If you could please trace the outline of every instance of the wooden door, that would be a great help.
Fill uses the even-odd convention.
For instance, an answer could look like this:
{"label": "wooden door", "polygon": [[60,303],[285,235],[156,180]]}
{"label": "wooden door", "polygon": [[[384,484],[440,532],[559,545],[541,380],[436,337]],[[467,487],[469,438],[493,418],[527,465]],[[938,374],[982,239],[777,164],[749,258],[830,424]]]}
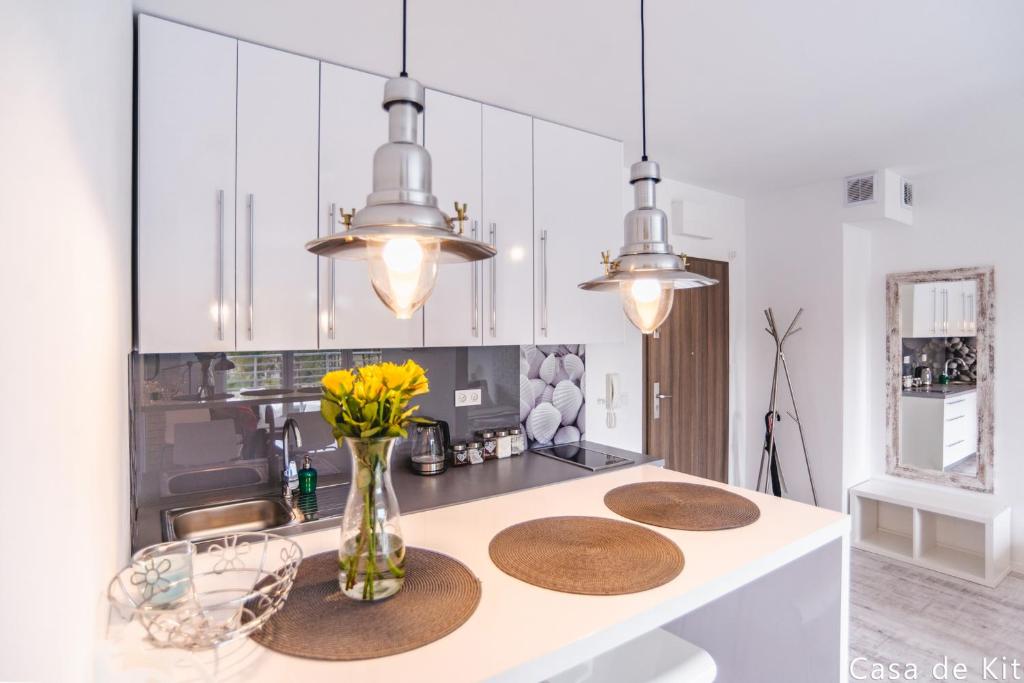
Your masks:
{"label": "wooden door", "polygon": [[720,283],[710,287],[676,291],[671,315],[657,332],[644,337],[646,452],[663,458],[670,469],[723,482],[728,481],[728,387],[729,383],[728,264],[724,262],[690,258],[690,271],[716,278]]}
{"label": "wooden door", "polygon": [[[325,237],[341,229],[340,212],[363,208],[372,189],[372,170],[375,151],[388,139],[388,116],[380,104],[386,79],[378,76],[322,62],[320,87],[319,236]],[[367,265],[365,261],[319,258],[320,301],[319,342],[321,349],[386,348],[423,347],[423,313],[420,309],[408,320],[400,320],[379,300],[370,283]]]}
{"label": "wooden door", "polygon": [[143,353],[230,351],[235,349],[235,236],[236,40],[140,14],[138,25],[137,216],[137,298],[138,348]]}

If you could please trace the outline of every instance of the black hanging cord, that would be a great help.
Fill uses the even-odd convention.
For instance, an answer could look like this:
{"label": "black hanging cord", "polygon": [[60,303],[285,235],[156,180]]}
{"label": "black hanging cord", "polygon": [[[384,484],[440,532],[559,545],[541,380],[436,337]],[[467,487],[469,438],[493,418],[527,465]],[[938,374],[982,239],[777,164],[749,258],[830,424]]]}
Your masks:
{"label": "black hanging cord", "polygon": [[641,85],[642,107],[642,161],[648,161],[647,150],[646,111],[645,65],[645,33],[644,10],[644,0],[641,0],[640,18],[641,28]]}
{"label": "black hanging cord", "polygon": [[407,77],[408,75],[406,68],[407,36],[407,0],[403,0],[402,5],[402,68],[400,74],[401,77]]}

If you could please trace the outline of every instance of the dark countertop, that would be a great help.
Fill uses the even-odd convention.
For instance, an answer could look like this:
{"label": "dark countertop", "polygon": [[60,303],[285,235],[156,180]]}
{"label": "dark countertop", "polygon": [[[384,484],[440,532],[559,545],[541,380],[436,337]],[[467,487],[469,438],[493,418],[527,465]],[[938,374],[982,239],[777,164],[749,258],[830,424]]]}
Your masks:
{"label": "dark countertop", "polygon": [[922,387],[902,390],[902,396],[907,397],[932,398],[943,399],[950,396],[973,392],[977,390],[976,384],[933,384],[926,388]]}
{"label": "dark countertop", "polygon": [[[596,472],[527,451],[524,455],[472,465],[450,467],[444,474],[424,477],[413,473],[408,466],[408,456],[395,458],[392,468],[392,478],[401,513],[405,514],[452,505],[623,469],[637,465],[658,462],[659,458],[591,442],[581,442],[604,452],[629,458],[633,463]],[[163,510],[189,508],[261,497],[280,496],[277,484],[232,489],[164,498],[160,502],[139,508],[132,550],[163,541]],[[321,478],[315,499],[293,500],[293,506],[302,522],[278,530],[282,533],[300,533],[339,525],[349,488],[349,471],[344,471],[339,474]]]}

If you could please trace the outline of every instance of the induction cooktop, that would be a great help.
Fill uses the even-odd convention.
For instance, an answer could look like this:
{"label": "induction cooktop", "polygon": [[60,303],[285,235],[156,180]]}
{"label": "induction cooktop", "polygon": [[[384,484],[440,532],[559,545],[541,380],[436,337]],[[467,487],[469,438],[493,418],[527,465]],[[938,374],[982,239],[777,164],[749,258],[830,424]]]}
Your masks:
{"label": "induction cooktop", "polygon": [[530,451],[539,455],[563,461],[592,471],[596,471],[632,463],[632,459],[600,451],[591,446],[584,446],[578,443],[531,448]]}

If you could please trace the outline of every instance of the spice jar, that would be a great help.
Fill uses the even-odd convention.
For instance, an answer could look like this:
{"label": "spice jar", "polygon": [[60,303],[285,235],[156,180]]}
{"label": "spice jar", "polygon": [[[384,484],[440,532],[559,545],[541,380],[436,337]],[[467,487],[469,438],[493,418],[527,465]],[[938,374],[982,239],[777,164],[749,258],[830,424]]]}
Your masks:
{"label": "spice jar", "polygon": [[483,462],[483,444],[479,441],[471,441],[466,443],[468,462],[471,464],[478,464]]}
{"label": "spice jar", "polygon": [[482,450],[481,454],[484,461],[498,458],[497,449],[497,437],[494,430],[480,430],[476,434],[482,444]]}
{"label": "spice jar", "polygon": [[458,466],[470,464],[468,449],[466,443],[460,442],[452,444],[452,462],[453,466]]}
{"label": "spice jar", "polygon": [[525,440],[521,428],[517,426],[509,429],[511,440],[511,455],[516,456],[522,454],[525,449]]}
{"label": "spice jar", "polygon": [[506,428],[500,428],[495,431],[496,441],[496,454],[498,458],[506,458],[510,457],[512,453],[511,446],[511,438],[510,431]]}

